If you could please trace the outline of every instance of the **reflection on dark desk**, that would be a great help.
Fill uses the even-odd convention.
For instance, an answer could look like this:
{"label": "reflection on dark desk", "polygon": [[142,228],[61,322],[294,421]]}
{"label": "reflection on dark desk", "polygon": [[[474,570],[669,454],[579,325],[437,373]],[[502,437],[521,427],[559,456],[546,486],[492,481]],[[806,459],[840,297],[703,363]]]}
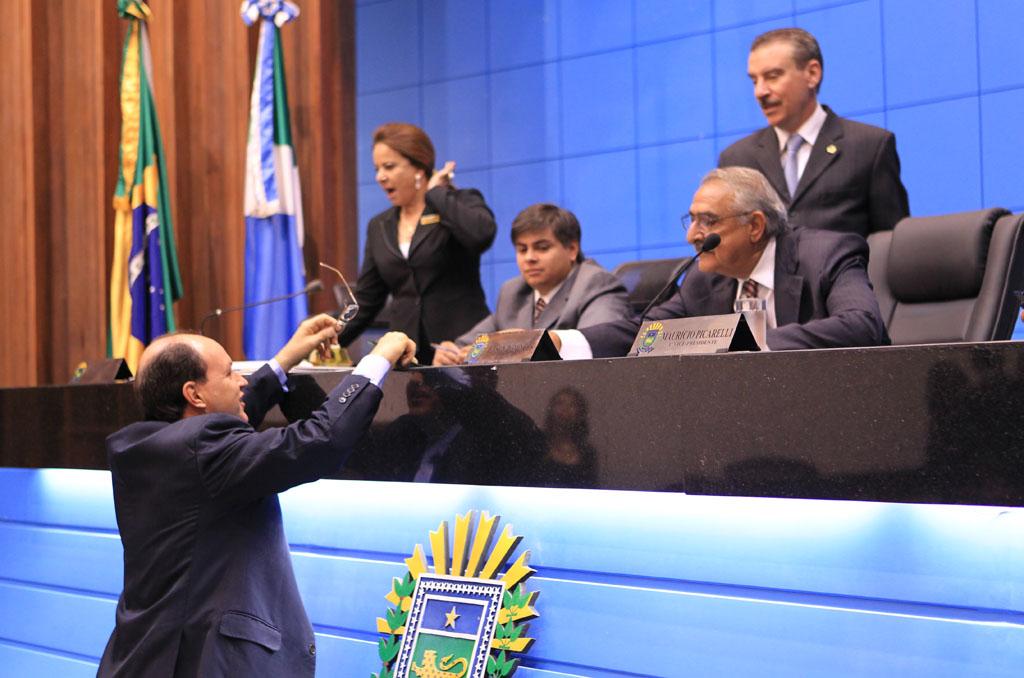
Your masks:
{"label": "reflection on dark desk", "polygon": [[[340,478],[685,492],[699,494],[1024,506],[1024,345],[1013,342],[984,343],[649,358],[627,358],[394,371],[384,383],[385,397],[366,439],[339,473]],[[112,385],[0,389],[0,466],[105,468],[104,437],[140,417],[128,384]],[[293,374],[294,388],[281,408],[287,417],[301,417],[316,407],[341,373]],[[265,425],[285,423],[279,413]]]}

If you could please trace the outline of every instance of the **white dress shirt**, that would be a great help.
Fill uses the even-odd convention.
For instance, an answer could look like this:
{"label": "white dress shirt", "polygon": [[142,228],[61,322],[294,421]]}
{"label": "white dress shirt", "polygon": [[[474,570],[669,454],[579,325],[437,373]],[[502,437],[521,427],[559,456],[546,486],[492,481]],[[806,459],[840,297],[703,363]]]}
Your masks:
{"label": "white dress shirt", "polygon": [[[768,328],[777,328],[777,323],[774,299],[774,276],[776,245],[776,241],[773,237],[769,242],[748,278],[758,283],[758,291],[757,298],[766,300],[766,319]],[[737,286],[736,300],[742,295],[742,279]]]}
{"label": "white dress shirt", "polygon": [[[390,362],[381,356],[370,354],[362,358],[352,372],[354,375],[366,377],[371,383],[380,388],[391,367]],[[272,358],[267,362],[277,377],[283,389],[287,392],[287,375],[276,359]]]}

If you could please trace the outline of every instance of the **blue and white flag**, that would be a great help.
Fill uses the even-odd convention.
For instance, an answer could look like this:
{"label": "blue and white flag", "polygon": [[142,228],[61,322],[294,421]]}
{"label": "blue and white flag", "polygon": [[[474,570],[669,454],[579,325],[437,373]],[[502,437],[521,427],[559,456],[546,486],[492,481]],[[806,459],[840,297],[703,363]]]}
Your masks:
{"label": "blue and white flag", "polygon": [[[242,19],[249,26],[259,20],[260,32],[251,100],[246,166],[245,193],[246,251],[245,276],[245,304],[303,290],[306,284],[302,253],[303,239],[302,202],[298,171],[293,151],[282,49],[278,28],[298,16],[298,8],[291,3],[278,0],[248,0],[242,3]],[[244,321],[244,349],[247,358],[253,360],[270,358],[285,344],[308,313],[305,294],[293,298],[247,309]]]}

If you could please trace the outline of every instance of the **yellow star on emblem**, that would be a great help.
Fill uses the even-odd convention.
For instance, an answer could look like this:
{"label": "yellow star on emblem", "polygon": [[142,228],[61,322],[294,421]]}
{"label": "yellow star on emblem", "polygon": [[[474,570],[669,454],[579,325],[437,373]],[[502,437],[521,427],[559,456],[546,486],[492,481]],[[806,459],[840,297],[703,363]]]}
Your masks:
{"label": "yellow star on emblem", "polygon": [[446,620],[445,627],[450,627],[454,628],[456,620],[461,616],[456,613],[456,609],[454,605],[451,610],[445,614]]}

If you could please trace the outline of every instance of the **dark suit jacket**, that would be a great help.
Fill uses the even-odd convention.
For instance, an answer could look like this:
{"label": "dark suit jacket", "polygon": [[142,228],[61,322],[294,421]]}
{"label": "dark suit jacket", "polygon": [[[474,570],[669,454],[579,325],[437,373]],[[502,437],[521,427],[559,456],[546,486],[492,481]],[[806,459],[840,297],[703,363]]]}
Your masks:
{"label": "dark suit jacket", "polygon": [[495,219],[480,193],[473,189],[457,190],[445,187],[437,187],[427,192],[424,216],[439,215],[439,223],[418,224],[412,240],[408,260],[401,254],[397,239],[399,208],[393,207],[373,217],[368,226],[363,264],[355,292],[360,308],[359,313],[340,335],[339,342],[347,346],[371,323],[387,301],[388,294],[392,295],[390,329],[404,332],[417,343],[419,363],[429,365],[434,352],[428,344],[459,336],[487,315],[488,309],[480,277],[480,256],[492,245],[496,231]]}
{"label": "dark suit jacket", "polygon": [[767,127],[734,143],[720,154],[719,167],[744,166],[759,170],[764,174],[788,207],[790,225],[794,228],[808,227],[855,233],[865,237],[872,232],[893,228],[898,221],[909,214],[908,196],[900,178],[900,165],[893,134],[883,129],[841,118],[826,107],[827,116],[793,196],[789,196],[782,167],[777,134],[773,128]]}
{"label": "dark suit jacket", "polygon": [[[314,635],[296,586],[276,493],[334,472],[368,427],[382,396],[364,377],[349,377],[340,383],[311,418],[286,427],[258,432],[236,417],[220,414],[191,417],[173,423],[146,421],[130,425],[107,438],[107,452],[112,474],[116,514],[124,550],[124,588],[116,610],[116,625],[101,659],[98,676],[314,676]],[[277,377],[266,365],[254,376],[246,396],[246,411],[255,426],[282,393]]]}
{"label": "dark suit jacket", "polygon": [[540,316],[537,323],[533,324],[534,290],[520,277],[510,279],[502,285],[495,311],[455,341],[461,345],[470,344],[479,334],[508,329],[544,328],[549,329],[573,329],[590,326],[626,317],[631,314],[625,287],[617,277],[592,260],[588,259],[575,266]]}
{"label": "dark suit jacket", "polygon": [[[778,328],[767,330],[767,344],[772,350],[883,345],[889,341],[874,294],[866,273],[867,242],[859,236],[814,229],[805,229],[780,235],[776,241],[774,303]],[[736,279],[703,272],[694,267],[685,277],[677,295],[651,310],[645,320],[658,320],[683,317],[732,313],[738,283]],[[588,341],[595,357],[623,356],[629,349],[641,324],[639,316],[581,330]]]}

